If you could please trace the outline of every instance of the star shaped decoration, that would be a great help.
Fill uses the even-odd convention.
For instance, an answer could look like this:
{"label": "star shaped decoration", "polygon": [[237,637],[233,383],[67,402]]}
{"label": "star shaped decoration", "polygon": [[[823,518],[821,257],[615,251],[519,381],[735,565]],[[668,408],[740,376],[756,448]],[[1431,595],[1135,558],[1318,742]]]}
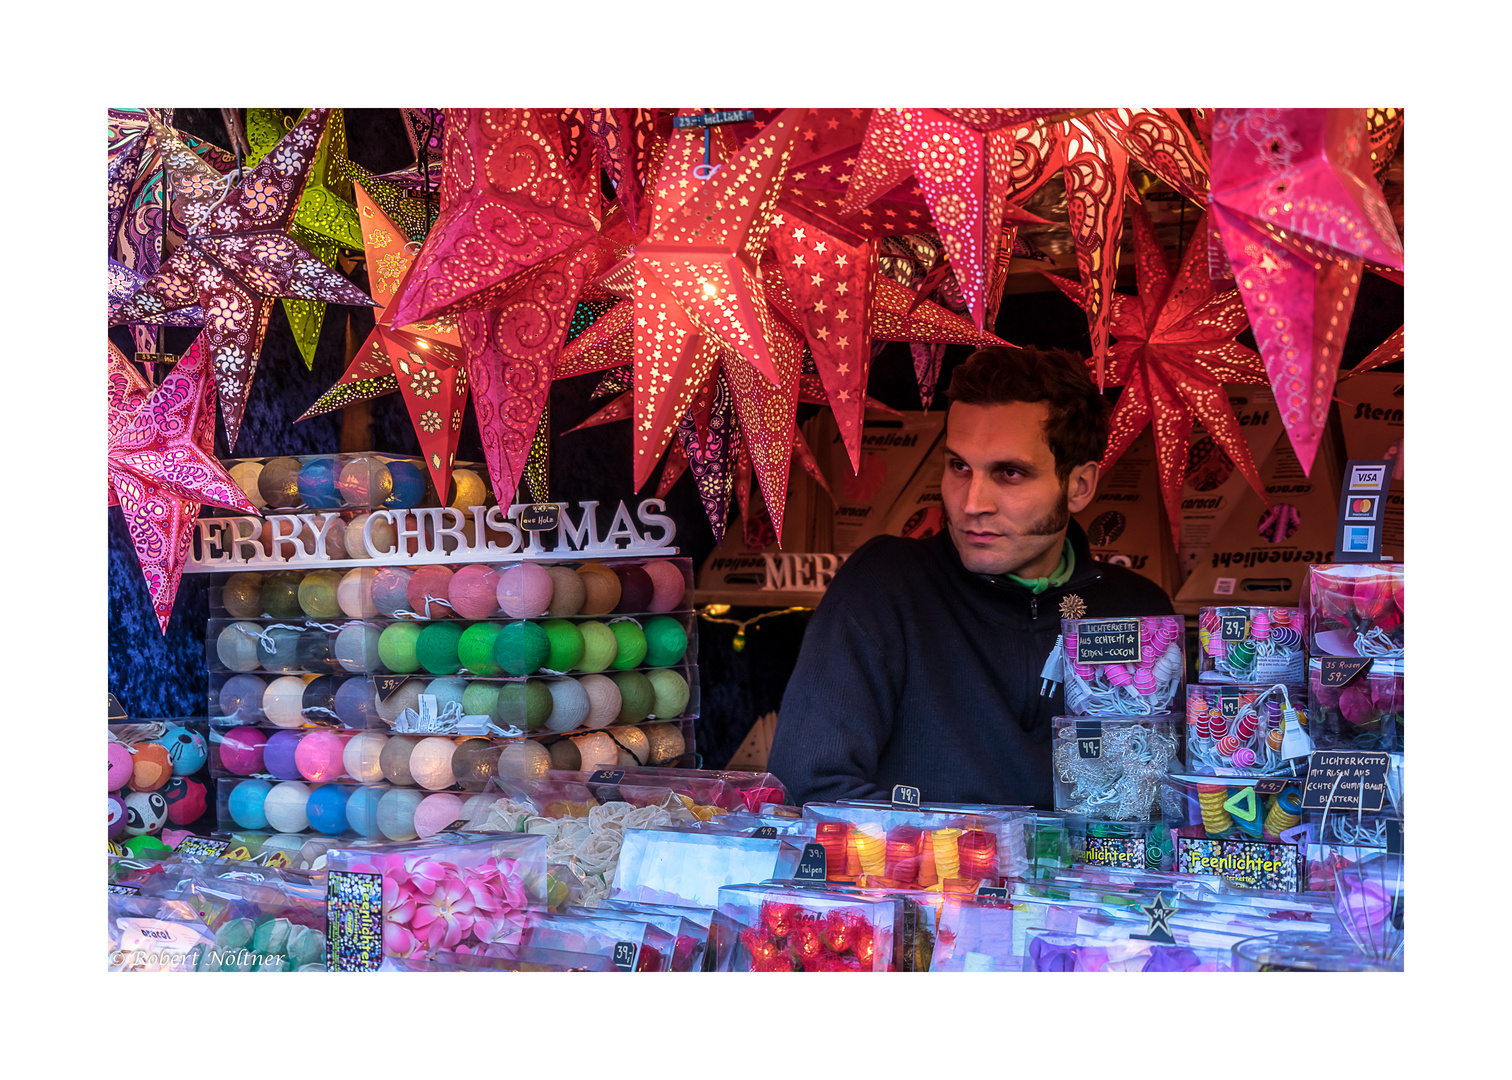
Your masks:
{"label": "star shaped decoration", "polygon": [[[1101,465],[1105,474],[1148,425],[1153,426],[1162,495],[1178,551],[1182,490],[1192,429],[1197,418],[1230,457],[1262,500],[1268,502],[1260,475],[1222,384],[1264,384],[1265,372],[1258,354],[1233,340],[1246,326],[1245,310],[1237,292],[1218,293],[1207,273],[1206,230],[1200,221],[1173,280],[1166,267],[1164,250],[1156,239],[1148,212],[1139,204],[1133,215],[1138,297],[1114,294],[1110,324],[1116,342],[1109,349],[1108,376],[1110,384],[1125,386],[1110,419],[1110,441]],[[1065,294],[1085,308],[1088,295],[1084,283],[1045,274]]]}
{"label": "star shaped decoration", "polygon": [[289,297],[353,305],[371,305],[370,298],[341,275],[328,268],[290,237],[294,213],[328,117],[328,109],[313,109],[295,125],[265,159],[228,190],[201,221],[189,228],[186,241],[110,320],[115,325],[198,304],[205,316],[204,345],[214,372],[229,446],[234,447],[275,298]]}
{"label": "star shaped decoration", "polygon": [[[320,142],[289,234],[328,267],[335,268],[341,249],[362,250],[362,231],[352,199],[352,184],[333,164],[346,159],[347,147],[343,109],[333,109],[325,132]],[[286,298],[282,301],[295,342],[308,370],[312,369],[325,309],[323,302]],[[295,122],[294,117],[272,109],[248,109],[247,134],[252,151],[246,164],[256,166]]]}
{"label": "star shaped decoration", "polygon": [[1310,471],[1326,422],[1342,352],[1366,262],[1401,272],[1404,253],[1382,191],[1371,171],[1369,133],[1364,109],[1219,109],[1212,122],[1211,210],[1233,279],[1243,299],[1288,436],[1305,471]]}
{"label": "star shaped decoration", "polygon": [[600,226],[600,190],[594,154],[580,154],[568,161],[561,119],[554,109],[450,109],[446,111],[446,133],[440,195],[441,211],[417,256],[409,282],[394,302],[394,320],[401,325],[498,307],[500,298],[518,286],[516,275],[590,240]]}
{"label": "star shaped decoration", "polygon": [[107,465],[110,505],[120,505],[161,629],[165,632],[201,505],[207,503],[251,514],[258,512],[214,456],[214,387],[207,370],[208,351],[202,334],[156,388],[152,386],[113,344],[108,344],[108,394]]}
{"label": "star shaped decoration", "polygon": [[403,396],[436,492],[450,491],[450,476],[467,396],[468,378],[457,325],[449,320],[399,327],[391,319],[392,301],[411,270],[415,256],[409,252],[407,235],[384,213],[360,184],[357,188],[358,219],[362,222],[376,322],[341,379],[298,419],[302,420],[399,390]]}

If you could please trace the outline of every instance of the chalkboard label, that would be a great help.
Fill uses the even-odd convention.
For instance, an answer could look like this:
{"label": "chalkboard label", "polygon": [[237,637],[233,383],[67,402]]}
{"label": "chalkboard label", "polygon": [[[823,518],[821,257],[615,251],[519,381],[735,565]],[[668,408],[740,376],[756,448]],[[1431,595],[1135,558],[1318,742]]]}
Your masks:
{"label": "chalkboard label", "polygon": [[775,826],[767,825],[756,827],[752,834],[753,838],[768,839],[778,839],[778,833]]}
{"label": "chalkboard label", "polygon": [[754,118],[754,110],[722,110],[708,113],[679,116],[674,117],[672,121],[674,128],[708,127],[749,121]]}
{"label": "chalkboard label", "polygon": [[1223,614],[1220,619],[1220,639],[1226,643],[1236,643],[1244,641],[1247,637],[1249,620],[1246,614]]}
{"label": "chalkboard label", "polygon": [[1324,656],[1319,658],[1320,664],[1320,685],[1326,688],[1337,688],[1345,685],[1369,668],[1373,661],[1369,658]]}
{"label": "chalkboard label", "polygon": [[1078,625],[1075,663],[1089,665],[1117,663],[1121,664],[1134,663],[1140,661],[1141,643],[1139,620],[1097,620],[1083,621]]}
{"label": "chalkboard label", "polygon": [[1233,721],[1238,717],[1242,704],[1242,697],[1238,692],[1220,691],[1220,713],[1224,720]]}
{"label": "chalkboard label", "polygon": [[177,363],[180,357],[170,352],[137,352],[134,357],[137,362],[147,364],[160,364],[171,365]]}
{"label": "chalkboard label", "polygon": [[1254,785],[1255,794],[1262,796],[1281,794],[1291,780],[1285,779],[1273,779],[1258,779]]}
{"label": "chalkboard label", "polygon": [[634,942],[622,941],[615,943],[613,951],[613,963],[617,970],[624,971],[635,971],[638,948]]}
{"label": "chalkboard label", "polygon": [[1321,750],[1312,752],[1308,760],[1308,770],[1303,789],[1302,808],[1308,810],[1322,810],[1326,807],[1331,811],[1380,810],[1385,798],[1385,778],[1390,762],[1390,753],[1380,751]]}
{"label": "chalkboard label", "polygon": [[595,770],[590,776],[587,783],[594,784],[602,784],[617,785],[623,780],[625,773],[622,769],[611,770],[607,769]]}
{"label": "chalkboard label", "polygon": [[128,720],[127,713],[121,705],[115,695],[108,693],[107,722],[124,721]]}
{"label": "chalkboard label", "polygon": [[1100,759],[1102,746],[1102,729],[1099,721],[1078,721],[1076,725],[1076,734],[1078,754],[1079,759]]}
{"label": "chalkboard label", "polygon": [[918,808],[921,804],[921,794],[918,788],[900,784],[894,786],[892,793],[891,800],[894,806],[913,808]]}
{"label": "chalkboard label", "polygon": [[522,508],[519,515],[520,529],[529,532],[549,531],[558,528],[561,506],[556,503],[535,503]]}
{"label": "chalkboard label", "polygon": [[795,879],[801,881],[822,881],[827,880],[826,851],[823,845],[815,842],[805,844],[799,864],[794,875]]}
{"label": "chalkboard label", "polygon": [[974,896],[981,902],[997,904],[1006,904],[1009,900],[1009,891],[1008,887],[979,886]]}
{"label": "chalkboard label", "polygon": [[375,688],[378,700],[385,701],[404,683],[411,677],[406,675],[378,676],[374,677]]}

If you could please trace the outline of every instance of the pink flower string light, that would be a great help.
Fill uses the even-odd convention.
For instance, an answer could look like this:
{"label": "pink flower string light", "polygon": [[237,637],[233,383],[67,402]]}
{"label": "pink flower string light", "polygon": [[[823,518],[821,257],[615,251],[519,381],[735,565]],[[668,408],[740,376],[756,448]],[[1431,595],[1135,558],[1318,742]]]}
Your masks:
{"label": "pink flower string light", "polygon": [[462,866],[425,855],[395,853],[351,867],[354,871],[381,874],[383,885],[385,954],[423,960],[443,950],[469,954],[487,945],[517,938],[529,899],[516,859],[492,857],[472,866]]}

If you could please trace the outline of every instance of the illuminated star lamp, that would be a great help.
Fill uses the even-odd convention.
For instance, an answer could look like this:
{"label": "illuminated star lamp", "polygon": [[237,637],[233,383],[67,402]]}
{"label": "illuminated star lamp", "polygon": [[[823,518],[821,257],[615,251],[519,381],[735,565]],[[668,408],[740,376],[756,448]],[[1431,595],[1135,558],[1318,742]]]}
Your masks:
{"label": "illuminated star lamp", "polygon": [[166,629],[201,505],[207,503],[250,514],[258,512],[214,456],[214,387],[207,370],[207,354],[203,333],[155,389],[116,347],[108,344],[108,425],[107,468],[111,505],[120,505],[162,632]]}
{"label": "illuminated star lamp", "polygon": [[[1173,280],[1147,211],[1139,204],[1133,214],[1138,297],[1114,294],[1109,327],[1116,340],[1108,351],[1108,383],[1125,387],[1110,418],[1110,442],[1101,464],[1105,474],[1148,424],[1153,428],[1162,494],[1175,542],[1179,549],[1182,488],[1194,420],[1200,420],[1213,439],[1224,449],[1262,500],[1269,503],[1256,465],[1224,388],[1224,383],[1263,384],[1266,375],[1259,355],[1232,340],[1247,324],[1238,292],[1218,293],[1208,275],[1205,229],[1200,221]],[[1087,292],[1083,283],[1047,274],[1049,280],[1085,309]]]}
{"label": "illuminated star lamp", "polygon": [[330,110],[314,109],[294,126],[274,150],[229,191],[189,233],[185,242],[112,318],[112,325],[137,321],[145,317],[198,304],[206,318],[203,339],[215,376],[229,446],[234,447],[275,298],[290,297],[353,305],[371,305],[370,299],[341,275],[326,267],[289,236],[295,210]]}
{"label": "illuminated star lamp", "polygon": [[298,419],[302,420],[398,390],[402,393],[436,492],[450,491],[450,475],[466,402],[468,379],[457,327],[446,320],[403,327],[396,326],[391,317],[393,298],[411,270],[414,257],[407,249],[408,237],[358,185],[357,198],[375,311],[375,326],[338,382]]}
{"label": "illuminated star lamp", "polygon": [[1363,109],[1219,109],[1212,122],[1211,210],[1254,332],[1288,437],[1304,469],[1310,472],[1328,414],[1341,356],[1366,261],[1402,271],[1403,251],[1382,192],[1371,171],[1368,130]]}

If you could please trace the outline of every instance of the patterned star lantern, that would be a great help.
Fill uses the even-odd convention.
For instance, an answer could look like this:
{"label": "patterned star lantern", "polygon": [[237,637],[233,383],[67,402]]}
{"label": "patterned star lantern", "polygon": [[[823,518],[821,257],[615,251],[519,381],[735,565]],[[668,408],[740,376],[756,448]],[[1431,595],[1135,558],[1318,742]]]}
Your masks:
{"label": "patterned star lantern", "polygon": [[[1247,326],[1244,308],[1237,292],[1218,293],[1207,273],[1206,230],[1200,221],[1173,280],[1166,268],[1164,251],[1155,237],[1149,214],[1140,204],[1133,214],[1138,297],[1115,293],[1111,307],[1111,329],[1116,341],[1109,350],[1108,381],[1125,387],[1110,420],[1110,441],[1101,465],[1107,471],[1149,423],[1153,426],[1162,492],[1174,539],[1179,548],[1180,500],[1192,428],[1196,418],[1227,453],[1257,493],[1268,503],[1256,464],[1224,390],[1223,383],[1258,384],[1266,377],[1259,355],[1232,339]],[[1084,283],[1047,274],[1048,279],[1085,309],[1088,291]]]}
{"label": "patterned star lantern", "polygon": [[169,619],[201,505],[207,503],[250,514],[258,512],[214,456],[214,387],[207,370],[208,351],[203,333],[155,389],[114,345],[108,345],[108,475],[111,505],[120,505],[163,633]]}
{"label": "patterned star lantern", "polygon": [[408,284],[394,301],[393,319],[397,325],[497,307],[501,297],[517,287],[516,274],[570,250],[593,236],[599,227],[599,191],[594,154],[579,154],[570,164],[564,157],[560,121],[555,110],[511,109],[447,109],[439,215],[416,259]]}
{"label": "patterned star lantern", "polygon": [[[108,318],[112,318],[120,307],[125,304],[148,277],[110,258],[108,262]],[[133,332],[145,326],[203,327],[203,313],[195,306],[151,315],[132,325]]]}
{"label": "patterned star lantern", "polygon": [[448,320],[397,327],[391,318],[392,301],[412,268],[414,257],[407,249],[407,235],[385,214],[359,184],[357,200],[375,310],[375,326],[340,380],[301,416],[302,420],[398,390],[403,396],[436,492],[447,492],[466,400],[468,380],[457,326]]}
{"label": "patterned star lantern", "polygon": [[[352,186],[345,173],[333,167],[337,160],[346,160],[347,148],[343,109],[333,109],[325,132],[320,142],[289,234],[328,267],[335,268],[341,248],[362,250],[362,231],[351,195]],[[325,305],[319,301],[285,298],[283,302],[290,328],[307,368],[312,368],[323,319]],[[271,150],[294,120],[275,109],[248,109],[248,135],[252,150],[246,162],[254,167]]]}
{"label": "patterned star lantern", "polygon": [[591,109],[587,112],[587,128],[598,154],[600,166],[609,177],[628,220],[638,229],[643,193],[643,178],[649,165],[651,146],[656,130],[655,109]]}
{"label": "patterned star lantern", "polygon": [[1371,172],[1370,147],[1364,109],[1219,109],[1212,120],[1212,212],[1259,346],[1287,433],[1304,468],[1310,471],[1330,406],[1340,358],[1366,261],[1401,271],[1404,254],[1383,195]]}
{"label": "patterned star lantern", "polygon": [[272,153],[227,192],[202,221],[190,229],[185,244],[112,317],[113,325],[198,304],[205,315],[204,341],[214,370],[229,445],[234,447],[274,300],[282,296],[354,305],[371,305],[371,300],[341,275],[327,268],[290,237],[294,212],[330,110],[314,109],[292,128]]}
{"label": "patterned star lantern", "polygon": [[878,257],[875,244],[844,228],[827,222],[802,200],[792,196],[780,202],[769,236],[782,285],[778,307],[804,333],[854,470],[859,468],[861,431],[866,407],[865,394],[871,358],[870,310]]}

